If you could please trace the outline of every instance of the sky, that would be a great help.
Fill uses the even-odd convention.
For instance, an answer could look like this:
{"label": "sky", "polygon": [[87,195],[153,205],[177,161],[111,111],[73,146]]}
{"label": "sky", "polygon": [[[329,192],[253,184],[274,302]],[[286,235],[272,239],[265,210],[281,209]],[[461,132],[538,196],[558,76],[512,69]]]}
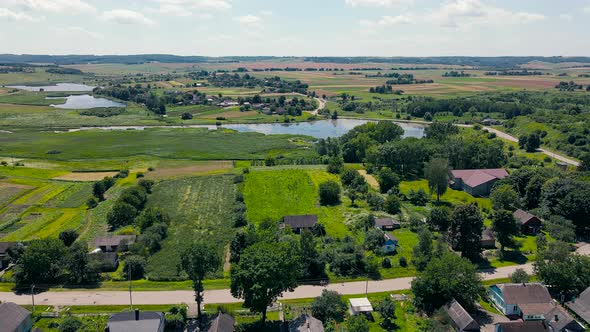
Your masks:
{"label": "sky", "polygon": [[442,1],[420,0],[0,0],[0,53],[29,54],[135,54],[154,53],[213,56],[254,56],[261,55],[284,56],[449,56],[455,55],[478,56],[532,55],[547,56],[590,56],[590,0],[448,0]]}

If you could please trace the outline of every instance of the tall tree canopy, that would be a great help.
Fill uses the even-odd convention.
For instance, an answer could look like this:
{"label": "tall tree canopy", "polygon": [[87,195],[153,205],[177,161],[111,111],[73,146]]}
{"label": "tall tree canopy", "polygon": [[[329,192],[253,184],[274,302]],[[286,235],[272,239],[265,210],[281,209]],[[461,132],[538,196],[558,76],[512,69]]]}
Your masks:
{"label": "tall tree canopy", "polygon": [[182,253],[181,260],[182,269],[187,273],[193,284],[193,288],[195,293],[195,299],[197,303],[197,307],[198,317],[201,318],[201,304],[203,300],[203,293],[204,289],[203,282],[205,276],[209,273],[215,272],[221,265],[221,256],[219,252],[219,249],[212,245],[203,243],[194,243]]}
{"label": "tall tree canopy", "polygon": [[428,162],[425,167],[424,174],[428,182],[429,187],[431,194],[435,194],[437,197],[437,201],[440,201],[440,197],[447,191],[448,185],[449,164],[447,159],[439,158],[435,158]]}
{"label": "tall tree canopy", "polygon": [[481,236],[483,229],[483,219],[479,207],[475,204],[470,204],[457,206],[453,212],[451,218],[451,223],[449,229],[449,235],[453,248],[461,252],[462,257],[465,257],[474,262],[478,260],[481,249]]}

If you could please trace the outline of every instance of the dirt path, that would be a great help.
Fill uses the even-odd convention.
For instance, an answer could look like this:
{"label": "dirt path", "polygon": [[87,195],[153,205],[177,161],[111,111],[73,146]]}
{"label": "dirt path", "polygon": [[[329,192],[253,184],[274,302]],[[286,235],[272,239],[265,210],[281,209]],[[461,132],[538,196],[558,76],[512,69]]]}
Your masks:
{"label": "dirt path", "polygon": [[378,182],[373,175],[368,174],[366,170],[358,170],[358,173],[364,177],[367,182],[370,186],[378,191],[379,191],[380,187]]}
{"label": "dirt path", "polygon": [[[316,286],[306,285],[297,287],[294,292],[284,293],[283,299],[295,299],[316,297],[320,295],[323,289],[330,289],[346,295],[361,294],[368,292],[396,291],[410,289],[413,277],[400,278],[366,282],[362,281],[330,284],[326,286]],[[125,291],[110,291],[89,290],[85,291],[73,291],[51,292],[42,293],[35,296],[35,304],[40,305],[125,305],[129,303],[129,293]],[[138,305],[192,303],[194,302],[194,293],[190,291],[142,291],[133,293],[133,303]],[[518,268],[522,268],[530,274],[533,270],[532,264],[525,264],[516,266],[504,267],[493,270],[482,271],[481,275],[484,280],[506,278]],[[235,303],[241,301],[233,297],[228,289],[222,290],[207,290],[204,295],[206,303]],[[31,305],[31,295],[17,295],[13,293],[0,292],[0,301],[14,302],[21,305]]]}

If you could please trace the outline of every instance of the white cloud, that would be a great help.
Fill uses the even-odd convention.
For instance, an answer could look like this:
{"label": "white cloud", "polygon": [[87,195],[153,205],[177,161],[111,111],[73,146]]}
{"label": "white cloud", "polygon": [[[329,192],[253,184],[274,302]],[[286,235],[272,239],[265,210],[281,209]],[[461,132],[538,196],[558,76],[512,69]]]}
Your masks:
{"label": "white cloud", "polygon": [[560,14],[559,17],[562,20],[568,21],[572,21],[573,20],[573,16],[569,14]]}
{"label": "white cloud", "polygon": [[141,13],[134,11],[123,9],[118,9],[109,11],[103,13],[101,17],[105,20],[121,24],[134,24],[149,25],[153,25],[156,23],[152,19],[148,18]]}
{"label": "white cloud", "polygon": [[352,7],[391,7],[410,4],[413,3],[413,0],[345,0],[345,4]]}
{"label": "white cloud", "polygon": [[68,27],[63,27],[51,28],[54,30],[58,33],[63,34],[70,36],[87,37],[94,39],[101,40],[105,38],[102,34],[90,31],[82,27],[76,26],[70,26]]}
{"label": "white cloud", "polygon": [[157,9],[151,9],[148,11],[152,12],[156,12],[160,14],[176,16],[182,17],[191,16],[192,12],[181,6],[172,4],[161,4],[159,8]]}
{"label": "white cloud", "polygon": [[81,0],[0,0],[0,4],[3,4],[20,7],[28,10],[41,11],[45,11],[57,13],[70,13],[95,12],[97,8]]}
{"label": "white cloud", "polygon": [[245,16],[236,17],[235,20],[240,23],[242,24],[253,25],[260,24],[261,22],[261,18],[257,16],[253,15],[243,15]]}
{"label": "white cloud", "polygon": [[361,19],[360,24],[368,28],[383,27],[399,24],[409,24],[414,22],[415,18],[411,15],[407,15],[387,16],[382,16],[378,21],[362,20]]}
{"label": "white cloud", "polygon": [[16,21],[27,21],[32,22],[37,20],[31,16],[24,13],[16,12],[13,11],[6,8],[0,8],[0,18],[4,18]]}
{"label": "white cloud", "polygon": [[583,11],[587,13],[590,13],[590,5],[587,5],[587,6],[583,8]]}
{"label": "white cloud", "polygon": [[154,0],[163,5],[170,5],[177,6],[190,9],[211,10],[224,10],[231,9],[232,5],[230,0]]}
{"label": "white cloud", "polygon": [[534,13],[522,12],[513,12],[497,7],[490,6],[483,3],[479,0],[454,0],[443,5],[433,12],[429,14],[427,20],[435,22],[443,26],[450,27],[456,27],[475,24],[490,24],[501,25],[510,24],[529,23],[542,20],[546,18],[544,15]]}
{"label": "white cloud", "polygon": [[273,12],[269,10],[264,10],[260,11],[260,14],[264,16],[272,16],[273,14]]}

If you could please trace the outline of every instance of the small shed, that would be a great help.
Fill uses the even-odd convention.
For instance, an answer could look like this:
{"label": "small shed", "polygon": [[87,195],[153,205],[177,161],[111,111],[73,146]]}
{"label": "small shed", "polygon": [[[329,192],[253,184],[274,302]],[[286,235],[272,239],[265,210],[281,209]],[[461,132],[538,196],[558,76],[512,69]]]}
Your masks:
{"label": "small shed", "polygon": [[209,328],[206,332],[233,332],[235,329],[235,320],[231,315],[219,312],[211,321]]}
{"label": "small shed", "polygon": [[522,233],[535,235],[540,231],[542,223],[541,219],[534,215],[521,209],[517,209],[513,214],[514,217],[517,223],[520,227]]}
{"label": "small shed", "polygon": [[481,243],[481,247],[487,249],[492,249],[496,248],[496,239],[494,235],[492,230],[488,228],[487,228],[482,231],[482,233],[480,243]]}
{"label": "small shed", "polygon": [[353,315],[364,314],[369,314],[374,311],[372,305],[368,299],[369,298],[351,298],[350,300],[349,298],[351,314]]}
{"label": "small shed", "polygon": [[292,320],[289,324],[289,332],[324,332],[324,327],[323,322],[307,314],[304,314]]}
{"label": "small shed", "polygon": [[300,233],[304,230],[310,230],[318,223],[318,219],[317,215],[297,215],[293,216],[287,216],[283,217],[283,221],[280,226],[284,228],[288,226],[296,233]]}
{"label": "small shed", "polygon": [[391,218],[379,218],[375,220],[375,227],[385,231],[389,230],[393,230],[401,228],[401,225],[399,221],[396,221]]}
{"label": "small shed", "polygon": [[452,301],[443,307],[443,308],[448,315],[451,320],[452,325],[457,332],[480,331],[480,326],[462,306],[454,298]]}

